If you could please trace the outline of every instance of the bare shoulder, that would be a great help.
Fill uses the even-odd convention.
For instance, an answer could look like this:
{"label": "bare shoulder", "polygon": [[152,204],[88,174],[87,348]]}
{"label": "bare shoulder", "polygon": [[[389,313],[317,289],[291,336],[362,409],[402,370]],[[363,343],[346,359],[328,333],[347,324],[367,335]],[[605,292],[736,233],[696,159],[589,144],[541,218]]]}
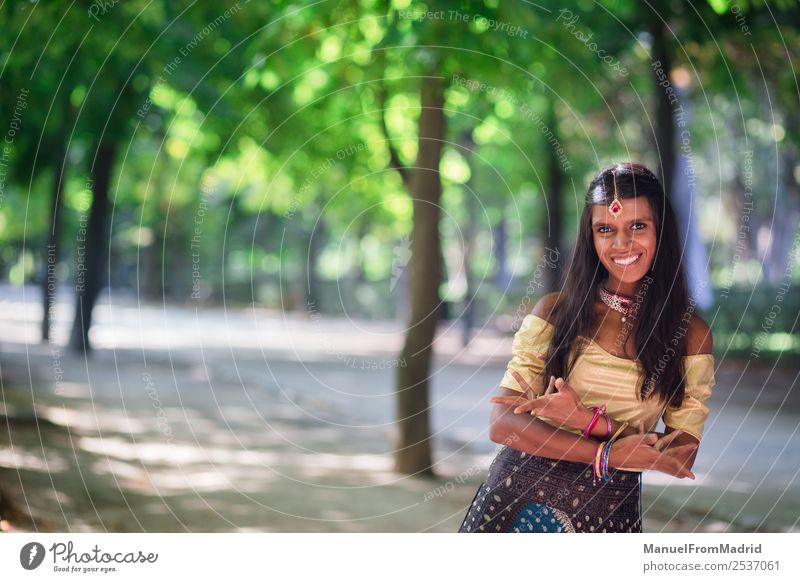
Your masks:
{"label": "bare shoulder", "polygon": [[545,295],[538,300],[530,313],[549,322],[551,321],[551,315],[560,295],[560,292],[553,292]]}
{"label": "bare shoulder", "polygon": [[689,325],[687,336],[687,355],[707,354],[711,354],[713,350],[713,335],[707,323],[701,318],[694,313]]}

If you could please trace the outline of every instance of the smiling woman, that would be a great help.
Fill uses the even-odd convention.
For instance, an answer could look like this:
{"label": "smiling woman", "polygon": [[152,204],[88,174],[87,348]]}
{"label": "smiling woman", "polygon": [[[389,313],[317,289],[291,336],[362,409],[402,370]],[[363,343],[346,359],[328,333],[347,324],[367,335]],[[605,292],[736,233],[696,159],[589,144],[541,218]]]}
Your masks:
{"label": "smiling woman", "polygon": [[[503,444],[461,525],[460,532],[641,532],[641,471],[656,470],[678,478],[689,477],[708,412],[705,402],[715,382],[711,334],[706,324],[694,314],[688,294],[674,214],[656,175],[640,164],[626,163],[604,168],[588,187],[574,252],[563,288],[570,291],[545,295],[524,320],[513,342],[513,355],[494,402],[490,431],[492,441]],[[659,420],[664,421],[665,433],[655,433]]]}
{"label": "smiling woman", "polygon": [[591,205],[591,225],[595,251],[600,261],[607,271],[609,286],[624,295],[633,296],[640,282],[651,267],[656,248],[656,229],[650,202],[646,196],[634,197],[623,205],[619,197],[615,169],[612,173],[612,181],[614,188],[614,198],[608,206],[603,203]]}

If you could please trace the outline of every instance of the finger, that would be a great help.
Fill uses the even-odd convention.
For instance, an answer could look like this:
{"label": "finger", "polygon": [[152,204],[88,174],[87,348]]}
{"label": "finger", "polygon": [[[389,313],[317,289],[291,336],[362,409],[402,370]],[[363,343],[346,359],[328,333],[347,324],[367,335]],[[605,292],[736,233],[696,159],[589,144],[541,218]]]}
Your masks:
{"label": "finger", "polygon": [[688,444],[669,448],[662,453],[669,456],[680,458],[687,457],[692,454],[696,450],[696,446],[692,444]]}
{"label": "finger", "polygon": [[655,446],[658,450],[662,450],[670,444],[673,440],[683,432],[681,430],[677,430],[670,433],[659,438]]}
{"label": "finger", "polygon": [[687,477],[691,479],[695,479],[695,476],[693,472],[687,468],[684,464],[680,464],[679,467],[679,475],[682,479],[683,478]]}
{"label": "finger", "polygon": [[549,383],[547,388],[544,394],[547,395],[552,394],[556,391],[555,388],[557,380],[554,376],[550,376]]}
{"label": "finger", "polygon": [[519,406],[530,401],[526,398],[516,397],[508,397],[496,396],[491,398],[490,397],[490,402],[496,404],[502,404],[510,406]]}
{"label": "finger", "polygon": [[574,389],[562,378],[558,378],[555,383],[555,387],[559,392],[574,393]]}
{"label": "finger", "polygon": [[489,400],[493,402],[497,402],[499,404],[512,404],[516,402],[526,402],[529,400],[520,396],[492,396]]}
{"label": "finger", "polygon": [[524,404],[523,406],[515,407],[513,411],[515,415],[516,414],[520,414],[528,412],[530,412],[530,409],[526,409]]}
{"label": "finger", "polygon": [[550,397],[546,396],[542,396],[534,400],[529,400],[517,406],[513,412],[517,413],[535,411],[535,410],[544,409],[550,401]]}
{"label": "finger", "polygon": [[529,401],[527,399],[520,397],[510,396],[494,396],[490,398],[490,402],[500,404],[519,405]]}
{"label": "finger", "polygon": [[686,464],[672,457],[666,456],[668,455],[663,455],[672,466],[674,467],[676,475],[681,478],[688,477],[694,480],[695,476],[692,471],[688,468]]}
{"label": "finger", "polygon": [[693,449],[689,448],[685,445],[682,445],[678,447],[672,447],[662,452],[662,454],[675,458],[681,459],[682,458],[693,452]]}
{"label": "finger", "polygon": [[648,433],[643,436],[642,441],[643,442],[648,445],[653,446],[657,443],[658,437],[658,436],[652,433]]}
{"label": "finger", "polygon": [[690,443],[685,445],[680,445],[673,447],[668,448],[663,454],[674,453],[682,453],[693,452],[697,450],[697,445],[693,444],[694,443]]}
{"label": "finger", "polygon": [[541,403],[534,401],[529,401],[519,406],[514,409],[514,413],[518,414],[528,412],[530,412],[542,407]]}
{"label": "finger", "polygon": [[645,432],[644,425],[643,421],[640,420],[638,424],[638,431],[640,434],[644,434]]}

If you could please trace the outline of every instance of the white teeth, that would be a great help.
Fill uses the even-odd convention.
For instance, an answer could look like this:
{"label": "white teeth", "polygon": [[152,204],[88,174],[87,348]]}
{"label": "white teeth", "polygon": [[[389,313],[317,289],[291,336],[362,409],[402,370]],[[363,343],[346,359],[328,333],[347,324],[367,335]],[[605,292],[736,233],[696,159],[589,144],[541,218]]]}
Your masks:
{"label": "white teeth", "polygon": [[621,266],[627,266],[635,262],[639,259],[641,255],[636,255],[623,260],[621,260],[613,259],[615,263]]}

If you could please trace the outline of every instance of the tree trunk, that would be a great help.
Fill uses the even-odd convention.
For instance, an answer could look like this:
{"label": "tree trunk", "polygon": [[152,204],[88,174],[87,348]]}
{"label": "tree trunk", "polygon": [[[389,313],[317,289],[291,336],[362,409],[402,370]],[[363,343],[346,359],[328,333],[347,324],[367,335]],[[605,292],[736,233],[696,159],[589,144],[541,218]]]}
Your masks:
{"label": "tree trunk", "polygon": [[[546,266],[542,268],[543,278],[542,284],[547,293],[559,289],[563,261],[562,257],[566,254],[561,249],[563,234],[563,212],[562,195],[564,178],[560,160],[556,150],[551,144],[546,144],[545,147],[548,153],[548,188],[546,194],[547,202],[543,232],[545,233],[545,248],[543,254],[552,254],[548,249],[556,250],[557,259],[555,269]],[[559,131],[557,115],[551,101],[548,113],[548,125],[554,137],[554,143],[559,143]]]}
{"label": "tree trunk", "polygon": [[432,346],[440,313],[439,285],[441,278],[440,238],[439,234],[440,202],[442,188],[439,167],[445,130],[444,99],[444,85],[441,79],[432,79],[425,82],[421,90],[421,111],[419,119],[419,143],[417,160],[410,179],[410,194],[413,200],[413,219],[410,266],[411,315],[397,374],[397,419],[399,436],[395,454],[396,470],[403,473],[433,475],[430,441],[429,400],[429,374],[432,356]]}
{"label": "tree trunk", "polygon": [[76,308],[70,340],[70,348],[75,352],[86,353],[91,351],[89,336],[93,309],[100,291],[108,254],[108,221],[110,205],[109,193],[112,174],[116,153],[116,145],[100,142],[96,148],[91,170],[92,182],[92,202],[86,227],[85,241],[79,239],[77,247],[78,263],[76,273]]}
{"label": "tree trunk", "polygon": [[[664,88],[660,86],[661,80],[654,74],[654,84],[656,107],[655,115],[656,119],[656,144],[659,155],[660,176],[665,193],[668,199],[672,200],[673,179],[675,166],[675,156],[673,116],[673,106],[670,102],[670,96]],[[650,14],[650,29],[653,40],[653,62],[660,62],[660,67],[669,80],[672,67],[671,66],[672,59],[666,37],[665,23],[656,15]],[[664,15],[665,20],[668,15]]]}
{"label": "tree trunk", "polygon": [[394,300],[394,318],[399,322],[404,322],[410,320],[410,308],[409,301],[410,291],[408,263],[410,259],[410,237],[404,236],[401,240],[396,243],[394,247],[394,257],[392,263],[392,272],[389,284],[391,293]]}
{"label": "tree trunk", "polygon": [[41,341],[46,342],[50,340],[53,312],[55,307],[57,286],[56,269],[58,264],[59,254],[58,250],[61,229],[61,225],[63,189],[67,159],[67,150],[66,143],[60,138],[58,146],[58,154],[55,158],[52,189],[50,230],[49,230],[45,252],[44,269],[44,276],[42,280],[42,299],[43,313],[41,327]]}

